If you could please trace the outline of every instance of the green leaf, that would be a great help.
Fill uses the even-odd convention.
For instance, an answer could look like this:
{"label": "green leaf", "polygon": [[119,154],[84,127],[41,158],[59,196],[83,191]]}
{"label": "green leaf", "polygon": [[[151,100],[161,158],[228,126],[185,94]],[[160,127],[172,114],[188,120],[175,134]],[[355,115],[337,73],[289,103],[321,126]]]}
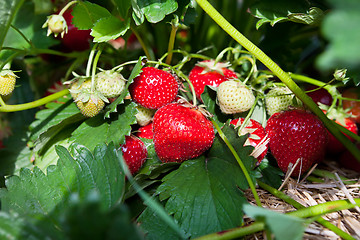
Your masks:
{"label": "green leaf", "polygon": [[[47,48],[57,43],[58,42],[54,38],[50,38],[46,36],[46,29],[42,28],[42,26],[46,20],[46,15],[35,15],[35,7],[32,1],[25,1],[19,10],[15,18],[11,23],[18,31],[13,28],[8,29],[8,31],[3,43],[4,47],[9,47],[19,49],[29,49],[33,47],[42,49]],[[5,51],[1,55],[2,59],[3,58],[14,52]],[[25,36],[28,41],[24,40],[24,35]],[[18,32],[19,30],[22,34],[22,35]],[[31,44],[28,42],[30,40]]]}
{"label": "green leaf", "polygon": [[83,2],[79,1],[75,6],[73,9],[72,14],[73,15],[72,24],[81,30],[87,30],[93,28],[93,27],[100,19],[105,18],[112,16],[110,12],[106,9],[96,4],[88,2],[87,1]]}
{"label": "green leaf", "polygon": [[208,233],[226,230],[240,225],[242,221],[242,213],[241,206],[246,200],[243,194],[238,187],[239,180],[244,182],[244,178],[240,180],[241,172],[237,166],[223,159],[219,158],[214,158],[206,159],[203,157],[195,160],[189,160],[183,163],[178,170],[172,172],[163,179],[164,183],[157,190],[159,194],[160,200],[168,199],[165,205],[166,210],[173,215],[175,219],[183,229],[193,237],[197,237]]}
{"label": "green leaf", "polygon": [[42,134],[46,134],[46,137],[53,136],[63,129],[67,126],[75,122],[80,121],[86,118],[81,116],[80,112],[71,98],[69,99],[70,94],[68,96],[61,98],[54,102],[51,102],[45,105],[46,109],[41,110],[36,113],[36,120],[29,126],[31,133],[30,140],[34,141],[38,139]]}
{"label": "green leaf", "polygon": [[131,6],[131,0],[113,0],[114,4],[115,4],[121,18],[126,19],[128,16],[128,12]]}
{"label": "green leaf", "polygon": [[[140,16],[142,13],[150,23],[155,23],[159,22],[165,18],[165,16],[174,12],[177,10],[178,6],[177,2],[174,0],[137,0],[132,2],[136,2],[137,6],[135,9],[138,11],[134,11],[137,17],[141,17]],[[134,9],[134,5],[133,3],[133,7]]]}
{"label": "green leaf", "polygon": [[220,108],[217,106],[216,101],[216,90],[209,86],[205,86],[204,92],[201,95],[201,97],[205,106],[206,106],[206,110],[210,112],[213,116],[212,118],[221,126],[228,120],[228,116],[227,116],[221,112]]}
{"label": "green leaf", "polygon": [[349,72],[353,71],[359,74],[360,61],[360,57],[357,53],[360,51],[360,47],[357,43],[360,38],[360,32],[357,31],[360,20],[360,15],[358,14],[360,10],[360,2],[355,0],[345,0],[340,2],[332,0],[333,10],[325,16],[322,26],[322,34],[330,41],[325,51],[321,54],[317,60],[317,64],[320,69],[325,70],[347,68]]}
{"label": "green leaf", "polygon": [[265,183],[277,189],[281,186],[283,178],[284,178],[284,173],[277,167],[272,166],[269,161],[269,160],[265,158],[265,159],[262,160],[260,164],[256,170],[260,172],[261,176],[260,179]]}
{"label": "green leaf", "polygon": [[166,240],[170,239],[175,240],[182,239],[179,235],[166,224],[166,222],[159,217],[158,216],[155,211],[148,207],[143,212],[139,217],[137,221],[140,225],[141,229],[146,233],[146,239],[149,240]]}
{"label": "green leaf", "polygon": [[4,0],[0,6],[0,32],[3,34],[0,34],[0,48],[2,48],[3,44],[11,23],[14,18],[14,17],[19,9],[25,1],[26,0]]}
{"label": "green leaf", "polygon": [[9,177],[6,181],[6,188],[0,189],[1,202],[3,211],[14,211],[22,215],[27,215],[31,216],[38,215],[43,216],[53,212],[55,217],[66,207],[68,198],[72,193],[78,193],[81,199],[88,195],[92,190],[98,192],[101,199],[101,204],[103,208],[109,208],[115,205],[122,199],[125,179],[123,171],[120,164],[120,160],[114,145],[99,145],[95,150],[93,154],[83,146],[74,143],[71,148],[71,153],[63,147],[57,146],[57,152],[60,158],[56,166],[53,165],[48,168],[46,174],[36,167],[32,170],[25,168],[20,171],[20,176],[15,176]]}
{"label": "green leaf", "polygon": [[125,19],[127,20],[123,21],[113,16],[108,17],[100,19],[94,26],[92,30],[91,34],[94,38],[94,42],[106,42],[112,39],[115,39],[125,34],[130,27],[130,19]]}
{"label": "green leaf", "polygon": [[125,205],[118,205],[113,208],[107,209],[104,211],[102,207],[102,200],[97,193],[90,193],[86,199],[82,201],[75,195],[73,195],[64,214],[62,223],[65,234],[69,239],[107,239],[130,240],[140,240],[145,238],[136,226],[132,223],[129,210]]}
{"label": "green leaf", "polygon": [[[239,137],[236,130],[235,131],[234,126],[227,123],[222,129],[224,134],[230,143],[234,148],[241,160],[244,164],[250,175],[254,175],[253,172],[254,167],[257,160],[254,157],[250,156],[254,148],[251,146],[243,146],[247,138],[247,135],[242,135],[244,136]],[[220,136],[217,135],[212,146],[209,151],[209,157],[216,158],[221,158],[224,160],[229,161],[232,165],[233,163],[235,168],[239,167],[237,162],[234,157],[233,154],[223,141]],[[238,184],[241,189],[246,189],[248,186],[246,181],[240,181]],[[240,168],[237,170],[241,171]]]}
{"label": "green leaf", "polygon": [[304,0],[293,1],[281,0],[276,0],[272,1],[258,1],[251,6],[250,9],[251,14],[260,19],[257,23],[256,26],[257,29],[261,27],[264,23],[270,23],[272,27],[277,23],[287,21],[302,22],[300,23],[311,24],[318,23],[321,19],[319,9],[311,9],[309,3]]}
{"label": "green leaf", "polygon": [[[76,193],[72,194],[68,203],[59,216],[53,216],[52,212],[47,216],[43,216],[36,218],[24,217],[17,214],[4,212],[0,212],[0,239],[31,239],[35,240],[44,239],[103,239],[136,240],[145,239],[140,230],[135,226],[131,220],[128,208],[124,205],[117,205],[109,209],[103,209],[101,206],[101,199],[96,192],[90,192],[84,199],[80,199]],[[57,229],[51,229],[52,222],[49,222],[49,218],[58,223]]]}
{"label": "green leaf", "polygon": [[97,145],[100,143],[108,143],[112,141],[117,146],[125,142],[125,135],[130,135],[131,129],[131,125],[136,123],[135,115],[137,112],[135,103],[127,100],[123,103],[125,104],[118,105],[117,112],[116,114],[112,114],[111,118],[104,120],[104,115],[100,114],[94,117],[89,119],[84,122],[74,131],[70,140],[81,144],[92,150]]}
{"label": "green leaf", "polygon": [[11,213],[7,213],[2,211],[0,213],[0,239],[19,239],[21,231],[23,225],[23,221],[17,216]]}
{"label": "green leaf", "polygon": [[303,239],[303,235],[305,230],[305,223],[303,219],[283,214],[263,208],[247,204],[243,206],[245,214],[249,216],[257,221],[261,221],[265,223],[266,227],[269,231],[275,235],[275,239],[290,240],[299,240]]}

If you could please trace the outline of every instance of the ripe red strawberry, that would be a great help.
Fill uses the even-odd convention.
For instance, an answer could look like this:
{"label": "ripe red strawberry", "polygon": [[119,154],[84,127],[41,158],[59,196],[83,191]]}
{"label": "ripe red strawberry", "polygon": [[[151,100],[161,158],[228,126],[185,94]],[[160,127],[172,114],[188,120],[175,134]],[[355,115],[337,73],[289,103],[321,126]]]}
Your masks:
{"label": "ripe red strawberry", "polygon": [[316,162],[321,161],[325,153],[327,141],[327,130],[319,119],[314,115],[303,110],[294,109],[294,110],[285,111],[276,113],[269,118],[265,129],[270,139],[269,145],[271,153],[275,158],[280,168],[283,172],[287,172],[290,163],[295,164],[299,158],[301,160],[291,175],[296,176],[305,172]]}
{"label": "ripe red strawberry", "polygon": [[154,136],[153,129],[153,124],[152,122],[148,124],[139,128],[137,132],[134,134],[138,137],[149,139],[153,139],[153,134]]}
{"label": "ripe red strawberry", "polygon": [[153,122],[154,140],[154,144],[155,150],[159,158],[163,162],[182,162],[186,160],[200,156],[202,154],[211,147],[214,139],[214,131],[212,123],[199,111],[179,104],[180,103],[171,103],[161,108],[155,113]]}
{"label": "ripe red strawberry", "polygon": [[153,67],[144,67],[142,71],[139,76],[135,78],[133,83],[129,87],[129,91],[133,100],[140,105],[146,108],[153,109],[158,109],[163,106],[174,101],[177,95],[179,87],[178,83],[174,76],[167,72],[163,70],[157,69]]}
{"label": "ripe red strawberry", "polygon": [[351,114],[356,123],[360,124],[360,101],[355,101],[360,99],[360,92],[359,88],[348,88],[342,93],[342,97],[350,99],[354,99],[352,100],[348,100],[344,99],[343,102],[343,107],[344,109],[348,109],[350,114]]}
{"label": "ripe red strawberry", "polygon": [[147,156],[147,150],[144,143],[141,140],[134,136],[125,136],[125,144],[121,145],[121,148],[124,160],[128,167],[130,172],[132,175],[139,171],[139,170],[146,160]]}
{"label": "ripe red strawberry", "polygon": [[[358,134],[358,130],[357,126],[355,122],[345,110],[332,108],[330,111],[323,110],[323,111],[328,117],[330,119],[343,126],[352,132],[356,134]],[[334,154],[340,153],[344,151],[346,149],[344,145],[338,140],[328,131],[329,139],[327,146],[327,152]],[[353,141],[355,140],[351,139],[348,135],[348,138]]]}
{"label": "ripe red strawberry", "polygon": [[239,127],[239,133],[238,131],[239,136],[245,135],[246,134],[250,134],[244,145],[247,146],[252,146],[255,148],[251,154],[253,156],[257,159],[259,164],[262,160],[263,160],[267,153],[268,149],[269,138],[267,138],[265,130],[263,126],[258,122],[256,120],[250,119],[246,126],[241,126],[244,122],[245,118],[241,118],[237,119],[234,119],[229,123],[235,125],[236,128]]}
{"label": "ripe red strawberry", "polygon": [[307,91],[316,89],[318,90],[307,92],[307,95],[310,96],[315,103],[319,103],[319,102],[325,105],[330,106],[332,103],[333,99],[331,95],[328,91],[323,88],[318,89],[318,87],[314,86],[312,86],[308,88]]}
{"label": "ripe red strawberry", "polygon": [[205,86],[208,85],[215,87],[219,86],[223,82],[232,78],[237,78],[236,73],[228,68],[230,64],[222,63],[217,63],[213,60],[207,60],[197,63],[196,65],[190,72],[189,79],[194,87],[197,98],[201,100],[201,95],[204,91]]}

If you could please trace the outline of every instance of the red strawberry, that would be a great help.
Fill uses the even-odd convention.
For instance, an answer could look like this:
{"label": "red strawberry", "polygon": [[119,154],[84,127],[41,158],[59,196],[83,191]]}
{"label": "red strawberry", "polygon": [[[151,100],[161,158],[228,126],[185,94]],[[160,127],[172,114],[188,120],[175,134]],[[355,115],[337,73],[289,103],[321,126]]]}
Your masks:
{"label": "red strawberry", "polygon": [[[319,88],[315,86],[312,86],[307,89],[307,90],[311,92],[307,92],[307,95],[311,97],[314,102],[318,104],[319,102],[325,105],[330,106],[332,103],[333,99],[331,95],[328,91],[323,88]],[[318,89],[314,91],[310,91],[313,90],[316,89]]]}
{"label": "red strawberry", "polygon": [[[352,132],[356,134],[358,134],[358,130],[357,126],[355,122],[350,116],[351,116],[342,109],[341,108],[337,109],[333,108],[329,111],[323,110],[323,112],[327,114],[328,118],[343,126]],[[327,151],[330,153],[336,154],[345,151],[345,147],[340,141],[335,138],[336,137],[329,132],[328,131],[329,139],[327,146]],[[348,138],[353,141],[354,140],[349,137]]]}
{"label": "red strawberry", "polygon": [[139,128],[137,132],[134,134],[138,137],[149,139],[153,139],[153,134],[154,136],[153,129],[153,124],[152,122],[148,124]]}
{"label": "red strawberry", "polygon": [[285,111],[276,113],[269,118],[265,129],[270,139],[269,145],[271,153],[275,158],[280,168],[283,172],[287,172],[290,163],[295,164],[299,158],[300,162],[292,173],[292,176],[296,176],[305,172],[316,162],[321,161],[325,153],[327,141],[327,130],[319,119],[314,115],[303,110],[294,109],[294,110]]}
{"label": "red strawberry", "polygon": [[223,82],[232,78],[237,78],[236,73],[226,67],[230,66],[225,63],[217,63],[213,60],[204,60],[206,61],[199,62],[191,71],[189,75],[189,79],[193,85],[195,90],[196,95],[198,99],[201,99],[201,95],[204,91],[205,86],[208,85],[215,87],[219,86]]}
{"label": "red strawberry", "polygon": [[129,87],[129,89],[132,99],[140,105],[146,108],[153,109],[157,109],[165,105],[174,101],[176,97],[179,88],[178,83],[174,76],[167,72],[163,70],[157,69],[153,67],[144,67],[142,71],[139,76],[135,78],[133,83]]}
{"label": "red strawberry", "polygon": [[138,171],[144,163],[147,157],[147,150],[144,143],[141,140],[134,136],[125,136],[125,144],[121,145],[122,154],[125,161],[128,166],[129,170],[132,175]]}
{"label": "red strawberry", "polygon": [[63,45],[67,48],[72,51],[82,51],[86,50],[90,48],[90,42],[93,38],[90,34],[91,30],[80,30],[73,25],[72,22],[73,17],[72,15],[72,11],[71,9],[64,12],[63,17],[65,18],[68,28],[68,32],[60,39]]}
{"label": "red strawberry", "polygon": [[214,131],[212,123],[198,110],[181,105],[177,103],[172,103],[161,108],[155,113],[153,121],[154,143],[155,150],[159,158],[163,162],[182,162],[186,160],[200,156],[202,154],[211,147],[214,139]]}
{"label": "red strawberry", "polygon": [[267,153],[268,149],[269,138],[267,138],[265,130],[263,126],[258,122],[252,119],[249,119],[249,123],[245,126],[241,126],[244,122],[244,118],[240,118],[238,119],[234,119],[229,123],[235,125],[235,127],[240,127],[239,130],[239,136],[247,134],[250,134],[244,145],[247,146],[252,146],[255,148],[252,153],[251,155],[257,158],[259,164],[262,161]]}
{"label": "red strawberry", "polygon": [[[341,165],[346,168],[353,170],[359,173],[360,173],[360,162],[358,162],[354,156],[350,153],[351,152],[347,150],[343,152],[340,157],[340,165]],[[355,146],[358,146],[356,147],[360,149],[360,143]]]}
{"label": "red strawberry", "polygon": [[360,99],[360,92],[359,88],[348,88],[342,93],[342,97],[347,98],[349,98],[346,100],[345,98],[343,101],[343,108],[345,109],[349,109],[349,112],[352,116],[356,123],[360,124],[360,101],[355,101],[359,99]]}

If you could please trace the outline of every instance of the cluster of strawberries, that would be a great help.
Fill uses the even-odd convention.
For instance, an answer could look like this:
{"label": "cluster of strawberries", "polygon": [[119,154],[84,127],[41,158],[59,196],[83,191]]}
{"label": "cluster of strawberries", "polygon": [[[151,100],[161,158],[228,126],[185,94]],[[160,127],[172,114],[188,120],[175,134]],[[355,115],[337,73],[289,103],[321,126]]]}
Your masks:
{"label": "cluster of strawberries", "polygon": [[[137,103],[139,112],[136,116],[140,127],[134,136],[126,136],[126,142],[122,147],[124,157],[132,174],[136,173],[146,160],[147,152],[145,145],[139,138],[153,139],[155,150],[161,162],[179,162],[198,157],[209,149],[213,142],[215,135],[213,124],[201,109],[177,97],[179,85],[175,77],[168,72],[152,67],[145,67],[129,88],[132,100]],[[290,171],[292,176],[296,176],[309,170],[312,165],[321,161],[327,151],[335,151],[334,145],[337,146],[337,153],[345,149],[328,131],[320,120],[313,114],[301,108],[292,108],[295,99],[290,90],[285,87],[277,87],[270,90],[265,96],[266,109],[269,117],[266,122],[265,128],[258,122],[253,119],[236,118],[229,121],[238,131],[239,135],[249,134],[245,145],[250,145],[254,147],[252,154],[260,163],[270,149],[271,154],[276,160],[281,170],[285,172]],[[225,114],[235,114],[248,111],[255,104],[255,97],[252,89],[237,78],[236,73],[229,69],[227,64],[217,63],[213,60],[200,62],[192,69],[189,75],[189,79],[194,88],[197,99],[201,102],[201,95],[204,91],[205,86],[209,85],[216,88],[218,108]],[[357,134],[356,124],[352,123],[350,130]]]}

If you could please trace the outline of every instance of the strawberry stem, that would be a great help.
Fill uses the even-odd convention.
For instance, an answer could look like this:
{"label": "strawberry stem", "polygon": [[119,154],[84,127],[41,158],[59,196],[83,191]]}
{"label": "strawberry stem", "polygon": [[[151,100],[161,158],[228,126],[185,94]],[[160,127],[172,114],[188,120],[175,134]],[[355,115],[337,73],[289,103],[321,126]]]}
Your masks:
{"label": "strawberry stem", "polygon": [[103,49],[99,48],[94,59],[92,67],[91,82],[91,92],[93,93],[95,90],[95,83],[96,85],[95,79],[97,64],[99,60],[100,56],[102,52],[102,50]]}
{"label": "strawberry stem", "polygon": [[245,166],[237,153],[234,148],[229,141],[219,126],[214,119],[211,119],[211,121],[216,129],[218,131],[219,135],[228,147],[231,152],[235,158],[244,174],[245,177],[247,181],[255,199],[257,205],[261,207],[261,202],[256,190],[255,186]]}
{"label": "strawberry stem", "polygon": [[39,99],[35,101],[23,104],[13,105],[5,105],[0,107],[0,112],[12,112],[21,111],[29,109],[38,107],[44,105],[49,102],[53,101],[69,93],[69,91],[68,89],[64,89],[64,90],[58,92],[50,95],[46,97]]}
{"label": "strawberry stem", "polygon": [[89,55],[89,56],[86,69],[86,77],[90,77],[91,72],[91,68],[93,61],[93,59],[97,49],[98,43],[96,43],[93,47]]}
{"label": "strawberry stem", "polygon": [[168,46],[168,50],[169,54],[168,54],[165,62],[168,64],[171,64],[173,54],[172,51],[174,47],[175,40],[176,34],[179,24],[179,20],[177,15],[175,15],[175,20],[174,18],[171,22],[171,31]]}
{"label": "strawberry stem", "polygon": [[290,75],[283,70],[269,57],[265,53],[249,40],[227,21],[207,0],[195,0],[199,5],[217,24],[235,40],[240,44],[258,59],[280,79],[311,111],[319,117],[326,127],[353,155],[360,163],[360,150],[343,134],[338,126],[332,120],[328,119],[321,109],[317,105],[291,78]]}
{"label": "strawberry stem", "polygon": [[138,32],[131,26],[130,25],[130,29],[134,35],[135,35],[141,46],[148,60],[149,58],[149,60],[153,59],[153,58],[148,49],[145,43],[141,37],[140,36]]}
{"label": "strawberry stem", "polygon": [[78,2],[79,1],[75,0],[70,2],[59,12],[58,16],[59,15],[62,16],[67,9],[72,5]]}
{"label": "strawberry stem", "polygon": [[[257,182],[259,186],[273,195],[281,199],[287,203],[298,209],[302,209],[307,208],[292,198],[281,191],[278,190],[258,180]],[[323,218],[319,218],[315,220],[322,225],[335,233],[344,239],[353,240],[354,238],[350,235],[337,227],[328,221]]]}
{"label": "strawberry stem", "polygon": [[2,98],[2,96],[0,96],[0,105],[2,106],[6,106],[6,104]]}
{"label": "strawberry stem", "polygon": [[144,202],[144,206],[145,205],[152,209],[156,215],[164,221],[168,226],[169,227],[177,233],[181,239],[188,239],[183,231],[174,219],[170,217],[162,205],[157,201],[153,198],[148,195],[137,183],[135,179],[132,176],[129,170],[127,165],[123,159],[123,157],[120,157],[122,166],[125,174],[131,185],[135,190],[136,192]]}
{"label": "strawberry stem", "polygon": [[[303,218],[315,217],[313,220],[319,220],[316,217],[334,212],[342,210],[350,209],[360,205],[360,199],[354,199],[357,204],[352,204],[347,200],[339,200],[323,203],[287,213],[286,214],[296,217]],[[205,235],[200,237],[193,240],[217,240],[234,239],[243,237],[261,231],[265,230],[265,223],[258,221],[244,227],[233,228],[226,231]],[[350,236],[350,237],[346,239],[355,239]],[[336,234],[341,234],[339,230]]]}

